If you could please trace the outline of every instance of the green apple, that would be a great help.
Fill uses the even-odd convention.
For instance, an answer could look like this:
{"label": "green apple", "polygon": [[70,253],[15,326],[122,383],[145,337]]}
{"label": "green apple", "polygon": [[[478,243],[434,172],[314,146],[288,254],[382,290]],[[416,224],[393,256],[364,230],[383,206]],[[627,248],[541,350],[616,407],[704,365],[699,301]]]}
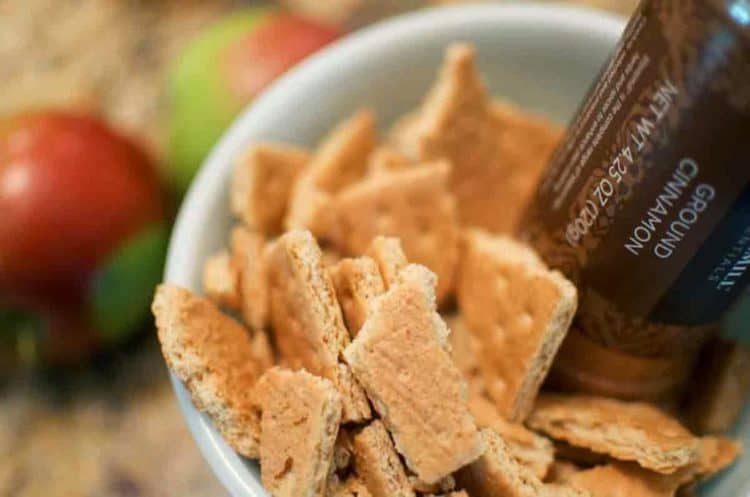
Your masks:
{"label": "green apple", "polygon": [[210,27],[190,44],[178,59],[172,71],[169,83],[171,109],[170,116],[170,137],[171,161],[178,190],[184,192],[206,155],[239,111],[273,80],[303,58],[339,37],[339,29],[274,8],[255,7],[242,10]]}

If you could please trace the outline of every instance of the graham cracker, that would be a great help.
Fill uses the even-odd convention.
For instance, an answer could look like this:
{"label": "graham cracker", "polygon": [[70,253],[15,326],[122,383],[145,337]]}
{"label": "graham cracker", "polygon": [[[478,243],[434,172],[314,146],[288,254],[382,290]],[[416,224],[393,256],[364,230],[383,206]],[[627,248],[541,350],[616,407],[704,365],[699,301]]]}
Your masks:
{"label": "graham cracker", "polygon": [[[519,121],[496,111],[487,90],[476,69],[474,48],[466,44],[455,44],[448,48],[436,82],[417,113],[398,123],[391,135],[401,135],[393,141],[407,155],[420,161],[444,158],[452,163],[451,191],[456,195],[461,225],[475,226],[498,232],[514,232],[539,175],[540,167],[528,158],[538,159],[522,146],[516,143],[518,135],[526,141],[525,132],[538,130],[528,125],[517,131],[513,132]],[[505,133],[514,133],[506,139],[502,138]]]}
{"label": "graham cracker", "polygon": [[522,422],[530,411],[537,393],[568,330],[577,306],[577,290],[561,273],[547,269],[532,250],[508,237],[491,235],[475,228],[464,232],[456,289],[458,304],[466,324],[476,335],[481,344],[480,359],[488,393],[504,417],[510,421]]}
{"label": "graham cracker", "polygon": [[349,254],[360,254],[366,250],[373,239],[379,235],[399,237],[408,260],[425,265],[438,275],[437,298],[442,303],[452,291],[455,270],[458,259],[459,230],[454,199],[448,190],[450,167],[446,161],[437,161],[382,175],[369,177],[341,191],[334,201],[337,237],[332,242],[343,252]]}
{"label": "graham cracker", "polygon": [[722,339],[716,339],[707,349],[699,361],[700,367],[689,398],[689,426],[700,433],[723,433],[731,429],[738,418],[750,394],[750,349],[738,343]]}
{"label": "graham cracker", "polygon": [[315,152],[308,166],[300,176],[292,192],[285,224],[288,229],[297,228],[305,228],[311,230],[318,238],[327,238],[331,229],[327,215],[333,195],[343,188],[355,182],[365,175],[369,156],[377,144],[377,136],[374,113],[368,109],[359,111],[341,123],[324,139]]}
{"label": "graham cracker", "polygon": [[434,483],[475,459],[481,453],[481,441],[475,423],[467,407],[466,385],[446,349],[448,329],[436,311],[435,276],[427,268],[411,263],[400,272],[399,281],[392,285],[385,294],[377,299],[373,310],[357,336],[344,352],[344,357],[365,389],[376,410],[393,437],[397,451],[402,454],[408,467],[425,483]]}
{"label": "graham cracker", "polygon": [[344,402],[344,421],[360,423],[369,420],[372,415],[371,407],[364,390],[354,376],[350,368],[347,364],[340,362],[338,365],[338,375],[336,379],[337,386],[343,397]]}
{"label": "graham cracker", "polygon": [[252,404],[251,390],[264,369],[252,346],[250,333],[240,324],[225,314],[212,302],[175,285],[163,284],[157,288],[152,308],[156,321],[157,333],[166,363],[176,376],[185,384],[197,409],[206,412],[212,419],[226,442],[239,453],[250,458],[258,458],[259,420]]}
{"label": "graham cracker", "polygon": [[233,264],[238,270],[241,303],[240,307],[243,319],[250,327],[256,330],[262,330],[268,326],[268,282],[263,253],[266,246],[266,239],[261,233],[253,232],[244,227],[235,227],[231,233],[230,243],[232,251]]}
{"label": "graham cracker", "polygon": [[578,395],[544,394],[538,398],[535,409],[526,422],[532,429],[539,430],[556,439],[625,461],[634,461],[643,467],[661,473],[670,474],[699,460],[701,453],[701,441],[693,435],[676,420],[649,404],[634,402],[625,402],[607,398]]}
{"label": "graham cracker", "polygon": [[276,234],[281,231],[288,201],[295,180],[310,159],[310,153],[302,148],[270,143],[254,144],[237,160],[231,184],[230,196],[232,213],[243,221],[249,229],[266,234]]}
{"label": "graham cracker", "polygon": [[268,392],[264,399],[262,412],[260,446],[261,479],[264,486],[274,497],[325,496],[328,476],[333,463],[334,446],[338,432],[342,408],[341,396],[330,381],[310,374],[302,370],[294,372],[277,368],[268,373],[276,376],[272,383],[276,386]]}
{"label": "graham cracker", "polygon": [[267,332],[262,329],[254,329],[252,333],[250,344],[259,369],[262,373],[274,366],[276,362],[276,355],[270,342]]}
{"label": "graham cracker", "polygon": [[402,464],[397,454],[389,434],[380,420],[375,420],[353,436],[354,462],[355,472],[358,477],[366,486],[373,497],[414,497],[415,494],[408,480]]}
{"label": "graham cracker", "polygon": [[338,262],[344,258],[340,253],[328,247],[322,249],[323,257],[323,265],[330,271]]}
{"label": "graham cracker", "polygon": [[231,309],[237,309],[241,306],[240,279],[239,271],[233,263],[232,258],[227,250],[222,250],[208,258],[204,263],[202,280],[203,290],[207,297],[218,305],[224,307]]}
{"label": "graham cracker", "polygon": [[521,423],[512,423],[503,418],[497,410],[493,403],[482,396],[474,394],[469,397],[469,408],[476,421],[478,428],[489,428],[502,437],[513,457],[523,466],[529,469],[538,479],[544,479],[555,459],[554,446],[550,440],[526,428]]}
{"label": "graham cracker", "polygon": [[255,410],[259,421],[262,414],[263,406],[271,392],[279,387],[279,382],[289,370],[284,366],[276,365],[266,370],[258,379],[252,388],[251,395],[251,401],[253,409]]}
{"label": "graham cracker", "polygon": [[568,485],[590,493],[591,497],[673,497],[680,484],[673,479],[645,471],[640,468],[628,465],[615,463],[596,467],[573,474],[568,479]]}
{"label": "graham cracker", "polygon": [[480,375],[479,351],[480,345],[477,339],[468,328],[460,314],[453,314],[448,316],[444,316],[446,323],[450,330],[448,340],[450,347],[452,359],[464,377],[468,381]]}
{"label": "graham cracker", "polygon": [[400,153],[412,162],[418,160],[419,154],[417,147],[418,142],[415,135],[415,129],[419,123],[421,117],[419,109],[405,114],[398,118],[391,126],[386,136],[385,146]]}
{"label": "graham cracker", "polygon": [[695,471],[698,477],[703,478],[710,476],[723,470],[732,465],[743,452],[742,444],[736,440],[721,436],[706,436],[701,438],[701,456],[696,464]]}
{"label": "graham cracker", "polygon": [[[571,475],[567,480],[570,485],[588,489],[595,497],[599,496],[630,497],[631,495],[649,497],[666,497],[685,493],[702,479],[712,475],[728,467],[739,455],[741,448],[737,442],[723,437],[702,437],[701,442],[701,455],[698,461],[671,474],[660,474],[640,467],[634,463],[615,462]],[[617,487],[617,493],[608,493],[608,484],[613,487]]]}
{"label": "graham cracker", "polygon": [[369,156],[376,147],[378,140],[374,112],[370,109],[361,109],[341,123],[325,138],[316,151],[309,167],[309,171],[313,178],[316,186],[324,191],[334,193],[362,178],[365,174]]}
{"label": "graham cracker", "polygon": [[282,361],[292,369],[302,368],[333,381],[343,396],[343,418],[345,422],[367,420],[371,414],[369,405],[361,388],[339,360],[343,349],[350,343],[330,276],[322,264],[322,252],[309,231],[293,230],[274,241],[264,255],[269,287],[270,319]]}
{"label": "graham cracker", "polygon": [[576,496],[585,497],[585,493],[563,486],[547,486],[527,468],[518,463],[502,437],[489,428],[481,429],[484,448],[482,455],[475,461],[456,472],[456,479],[459,486],[467,491],[470,496],[495,497],[551,497]]}
{"label": "graham cracker", "polygon": [[365,256],[355,258],[347,258],[343,259],[330,268],[330,271],[336,292],[350,336],[355,337],[371,310],[375,298],[383,293],[385,289],[378,266],[372,258]]}
{"label": "graham cracker", "polygon": [[299,229],[308,229],[319,239],[328,240],[336,227],[332,214],[332,204],[334,195],[315,186],[312,176],[302,173],[293,187],[284,224],[286,230]]}
{"label": "graham cracker", "polygon": [[371,242],[366,252],[377,264],[386,289],[393,285],[398,279],[401,270],[406,267],[409,262],[403,250],[400,239],[396,237],[377,236]]}
{"label": "graham cracker", "polygon": [[405,169],[409,168],[414,163],[405,154],[396,149],[386,145],[381,145],[373,151],[368,160],[368,175],[377,175]]}
{"label": "graham cracker", "polygon": [[539,115],[523,110],[510,102],[497,99],[490,104],[490,111],[502,131],[499,136],[503,168],[513,172],[510,178],[521,209],[513,215],[516,219],[515,227],[521,220],[521,216],[536,190],[539,180],[563,135],[564,131],[563,127]]}

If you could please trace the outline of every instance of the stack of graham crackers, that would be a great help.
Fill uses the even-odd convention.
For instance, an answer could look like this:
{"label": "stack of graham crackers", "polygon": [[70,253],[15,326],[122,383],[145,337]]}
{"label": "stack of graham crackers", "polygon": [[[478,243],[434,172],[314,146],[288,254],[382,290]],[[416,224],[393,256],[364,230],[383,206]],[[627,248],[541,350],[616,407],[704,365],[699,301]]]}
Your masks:
{"label": "stack of graham crackers", "polygon": [[330,496],[389,497],[431,495],[486,497],[584,496],[673,496],[732,463],[741,450],[737,442],[718,436],[695,436],[674,418],[651,405],[590,396],[538,393],[576,311],[578,291],[561,273],[550,270],[530,248],[509,237],[561,132],[547,122],[491,100],[477,73],[471,46],[450,47],[438,79],[419,110],[398,121],[385,140],[378,139],[373,112],[361,110],[335,128],[314,151],[278,144],[253,144],[237,163],[231,186],[231,209],[241,222],[231,233],[229,248],[205,261],[203,297],[169,284],[158,288],[153,307],[165,360],[190,391],[195,406],[210,416],[225,439],[239,454],[260,461],[262,484],[275,497]]}

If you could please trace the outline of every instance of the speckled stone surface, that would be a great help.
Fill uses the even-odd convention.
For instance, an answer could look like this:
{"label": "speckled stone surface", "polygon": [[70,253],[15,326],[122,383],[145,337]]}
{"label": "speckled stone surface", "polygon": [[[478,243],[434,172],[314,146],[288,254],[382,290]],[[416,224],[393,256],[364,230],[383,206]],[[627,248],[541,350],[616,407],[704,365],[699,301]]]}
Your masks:
{"label": "speckled stone surface", "polygon": [[[153,335],[133,350],[120,352],[104,364],[50,378],[18,373],[0,383],[0,496],[9,497],[158,497],[179,496],[203,497],[227,495],[203,461],[185,426],[169,384],[167,374]],[[0,103],[0,114],[40,104],[92,106],[160,152],[162,131],[162,83],[168,62],[188,37],[240,2],[228,0],[207,2],[164,0],[139,1],[85,0],[0,0],[0,88],[5,96]],[[635,8],[636,0],[578,0],[572,3],[591,5],[627,15]],[[75,57],[76,48],[85,47],[85,57]],[[287,2],[296,5],[320,0],[296,0]],[[350,7],[359,0],[337,0]],[[54,26],[46,24],[54,17]]]}
{"label": "speckled stone surface", "polygon": [[216,496],[225,493],[202,459],[189,434],[176,404],[154,336],[148,336],[138,345],[80,371],[69,371],[63,376],[58,373],[38,374],[17,374],[0,389],[0,495],[7,497],[57,496],[65,497]]}

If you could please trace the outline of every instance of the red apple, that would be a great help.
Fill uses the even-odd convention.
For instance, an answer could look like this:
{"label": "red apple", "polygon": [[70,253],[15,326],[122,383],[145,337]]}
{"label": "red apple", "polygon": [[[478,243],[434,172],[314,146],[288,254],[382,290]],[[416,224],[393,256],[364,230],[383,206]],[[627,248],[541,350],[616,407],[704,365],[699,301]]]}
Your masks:
{"label": "red apple", "polygon": [[[163,252],[165,201],[156,170],[146,156],[132,143],[93,117],[57,112],[39,112],[19,115],[0,120],[0,291],[0,332],[7,341],[26,351],[32,345],[41,356],[62,360],[83,356],[93,348],[128,333],[119,322],[132,326],[140,310],[133,308],[117,317],[130,302],[144,300],[138,295],[111,296],[126,288],[135,290],[134,280],[142,279],[140,268],[153,272],[153,259]],[[119,270],[124,258],[130,265],[130,271]],[[121,275],[118,281],[110,276],[113,272]],[[140,252],[141,262],[132,252]]]}

